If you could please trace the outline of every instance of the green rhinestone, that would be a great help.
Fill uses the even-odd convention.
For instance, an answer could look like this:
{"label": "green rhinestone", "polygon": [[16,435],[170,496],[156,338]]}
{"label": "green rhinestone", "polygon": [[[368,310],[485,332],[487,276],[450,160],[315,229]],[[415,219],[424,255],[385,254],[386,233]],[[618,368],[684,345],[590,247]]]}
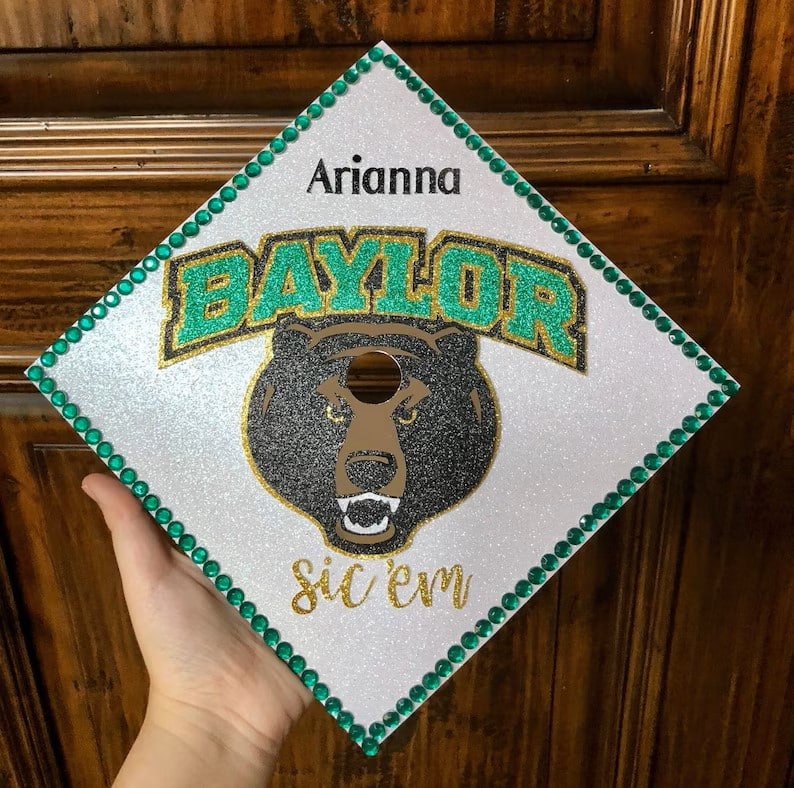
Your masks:
{"label": "green rhinestone", "polygon": [[475,622],[474,629],[477,635],[484,638],[489,636],[492,634],[493,630],[492,624],[486,619],[482,619]]}
{"label": "green rhinestone", "polygon": [[470,127],[466,123],[460,122],[455,125],[453,129],[454,135],[460,139],[465,139],[469,135],[470,131]]}
{"label": "green rhinestone", "polygon": [[232,177],[232,183],[235,189],[240,190],[244,190],[248,187],[249,183],[248,177],[245,174],[239,173]]}
{"label": "green rhinestone", "polygon": [[370,61],[363,57],[356,62],[356,69],[361,73],[366,73],[370,71],[371,67]]}
{"label": "green rhinestone", "polygon": [[709,371],[709,377],[712,382],[722,384],[727,380],[727,374],[724,369],[719,367],[715,367]]}
{"label": "green rhinestone", "polygon": [[467,649],[474,649],[478,645],[479,641],[477,636],[474,632],[466,631],[461,637],[460,641],[463,647]]}
{"label": "green rhinestone", "polygon": [[619,277],[619,271],[613,267],[607,267],[602,271],[602,275],[605,280],[610,283],[614,283]]}
{"label": "green rhinestone", "polygon": [[573,545],[577,545],[582,544],[585,538],[584,532],[579,528],[574,527],[574,528],[569,529],[566,536],[569,543]]}
{"label": "green rhinestone", "polygon": [[729,396],[733,396],[738,393],[739,389],[739,385],[736,381],[728,379],[722,384],[721,388],[724,393]]}
{"label": "green rhinestone", "polygon": [[183,224],[182,229],[182,233],[187,237],[194,237],[199,234],[200,229],[199,225],[195,221],[189,220]]}
{"label": "green rhinestone", "polygon": [[478,157],[484,162],[488,162],[493,157],[494,153],[493,149],[488,146],[481,146],[477,152]]}
{"label": "green rhinestone", "polygon": [[98,444],[102,436],[101,432],[97,429],[89,429],[85,434],[84,438],[86,443],[90,445],[94,445]]}
{"label": "green rhinestone", "polygon": [[173,538],[179,538],[184,531],[184,527],[182,523],[178,521],[172,521],[168,526],[166,530],[168,535]]}
{"label": "green rhinestone", "polygon": [[323,683],[316,683],[313,688],[313,696],[318,700],[323,701],[327,699],[329,695],[329,690],[327,686]]}
{"label": "green rhinestone", "polygon": [[232,580],[227,574],[222,574],[215,578],[215,584],[219,591],[226,592],[230,588],[232,584]]}
{"label": "green rhinestone", "polygon": [[674,452],[674,447],[667,441],[662,441],[656,445],[656,452],[660,457],[664,458],[668,458],[672,456]]}
{"label": "green rhinestone", "polygon": [[588,258],[592,255],[594,250],[592,245],[588,243],[584,242],[577,245],[577,253],[580,257],[584,258]]}
{"label": "green rhinestone", "polygon": [[[108,459],[107,465],[110,469],[114,471],[120,471],[124,466],[124,459],[121,455],[115,454]],[[66,409],[70,406],[68,405],[64,407],[64,415],[66,415]]]}
{"label": "green rhinestone", "polygon": [[597,519],[605,519],[609,516],[610,512],[609,508],[604,504],[599,502],[593,505],[592,510],[593,516]]}
{"label": "green rhinestone", "polygon": [[683,445],[686,441],[688,437],[686,432],[681,429],[675,429],[671,431],[669,438],[671,442],[678,446]]}
{"label": "green rhinestone", "polygon": [[220,570],[220,566],[218,562],[214,560],[210,560],[205,563],[203,567],[203,571],[204,575],[210,578],[217,576]]}
{"label": "green rhinestone", "polygon": [[335,103],[336,99],[332,93],[328,92],[323,92],[319,97],[319,101],[320,105],[324,108],[328,108],[332,107]]}
{"label": "green rhinestone", "polygon": [[224,204],[223,200],[217,197],[212,197],[208,202],[208,208],[212,214],[217,214],[221,213],[224,209]]}
{"label": "green rhinestone", "polygon": [[412,76],[407,79],[406,84],[407,88],[412,91],[416,92],[422,87],[422,83],[421,79],[417,76]]}
{"label": "green rhinestone", "polygon": [[441,119],[444,125],[452,127],[457,123],[458,119],[458,114],[451,110],[448,110],[442,114]]}
{"label": "green rhinestone", "polygon": [[340,699],[332,696],[327,698],[324,704],[326,710],[332,717],[336,718],[342,710],[343,707]]}
{"label": "green rhinestone", "polygon": [[631,480],[627,479],[623,479],[618,482],[617,486],[617,490],[620,495],[624,497],[629,497],[633,495],[636,491],[636,486]]}
{"label": "green rhinestone", "polygon": [[721,391],[713,390],[708,393],[707,398],[709,404],[716,407],[721,406],[725,401],[725,396]]}
{"label": "green rhinestone", "polygon": [[194,536],[189,534],[183,534],[179,539],[178,544],[179,548],[186,552],[190,552],[196,545],[196,540]]}
{"label": "green rhinestone", "polygon": [[155,249],[155,256],[162,261],[167,259],[171,257],[172,251],[169,245],[165,244],[159,244]]}
{"label": "green rhinestone", "polygon": [[212,222],[212,215],[209,211],[205,209],[200,209],[195,215],[195,219],[197,223],[201,226],[205,226]]}
{"label": "green rhinestone", "polygon": [[452,665],[447,659],[442,659],[436,662],[435,671],[437,675],[443,678],[450,676],[453,671]]}
{"label": "green rhinestone", "polygon": [[399,66],[395,69],[395,76],[400,80],[406,80],[411,74],[410,70],[407,66],[403,65]]}
{"label": "green rhinestone", "polygon": [[708,356],[704,355],[699,355],[696,360],[696,365],[700,370],[704,371],[708,371],[711,367],[713,362]]}
{"label": "green rhinestone", "polygon": [[370,737],[365,737],[361,743],[361,748],[363,752],[366,756],[371,757],[377,755],[379,748],[378,742],[374,738]]}
{"label": "green rhinestone", "polygon": [[313,120],[319,119],[323,114],[324,111],[321,105],[317,103],[312,103],[307,107],[306,112],[309,117]]}
{"label": "green rhinestone", "polygon": [[700,352],[700,348],[693,342],[689,341],[684,343],[681,347],[682,352],[686,357],[691,358],[695,358]]}
{"label": "green rhinestone", "polygon": [[682,427],[686,432],[691,434],[696,432],[700,427],[700,423],[697,417],[692,415],[687,415],[682,421]]}
{"label": "green rhinestone", "polygon": [[548,571],[552,571],[556,570],[559,566],[559,561],[555,555],[551,554],[545,554],[541,559],[541,566],[544,570]]}
{"label": "green rhinestone", "polygon": [[539,218],[544,221],[549,221],[554,218],[556,214],[555,210],[551,206],[547,204],[541,207],[538,212]]}
{"label": "green rhinestone", "polygon": [[532,567],[528,572],[528,578],[530,582],[534,585],[539,585],[543,584],[546,580],[546,574],[544,570],[540,567]]}
{"label": "green rhinestone", "polygon": [[412,701],[407,698],[401,698],[395,705],[397,712],[403,716],[407,716],[409,714],[413,711],[413,705]]}
{"label": "green rhinestone", "polygon": [[[434,672],[428,672],[423,676],[422,681],[422,685],[428,690],[434,690],[438,688],[440,684],[439,676]],[[488,626],[490,627],[490,623]]]}
{"label": "green rhinestone", "polygon": [[288,665],[291,671],[297,675],[301,675],[304,670],[306,666],[306,662],[305,658],[300,655],[293,655],[289,660]]}
{"label": "green rhinestone", "polygon": [[555,555],[559,558],[566,558],[570,556],[572,552],[571,545],[566,541],[560,541],[555,545],[554,550]]}
{"label": "green rhinestone", "polygon": [[83,416],[79,416],[74,420],[73,425],[74,429],[79,432],[85,432],[90,426],[90,421],[87,417]]}
{"label": "green rhinestone", "polygon": [[274,153],[279,154],[286,150],[287,144],[285,140],[281,137],[277,137],[270,141],[269,147]]}
{"label": "green rhinestone", "polygon": [[519,605],[519,600],[516,594],[508,591],[501,599],[501,603],[502,607],[506,610],[511,611],[515,610]]}
{"label": "green rhinestone", "polygon": [[[78,321],[78,327],[83,331],[88,331],[92,330],[95,324],[95,321],[93,317],[89,315],[83,315]],[[142,272],[144,276],[145,279],[145,272]],[[136,270],[141,270],[139,269],[133,269]]]}
{"label": "green rhinestone", "polygon": [[606,259],[600,254],[596,254],[591,256],[590,261],[589,261],[592,268],[599,270],[603,269],[606,263]]}
{"label": "green rhinestone", "polygon": [[168,241],[171,246],[177,248],[184,246],[186,240],[184,235],[180,232],[173,232],[169,237]]}
{"label": "green rhinestone", "polygon": [[71,343],[75,343],[79,342],[82,337],[82,331],[77,326],[73,326],[66,330],[65,335],[66,339]]}
{"label": "green rhinestone", "polygon": [[[67,396],[64,391],[56,390],[51,396],[51,400],[54,405],[61,408],[67,401]],[[97,453],[102,457],[108,457],[112,452],[112,448],[109,443],[102,442],[97,448]],[[109,449],[105,455],[103,446],[107,446]]]}
{"label": "green rhinestone", "polygon": [[515,586],[515,593],[518,597],[525,598],[531,595],[532,591],[532,587],[530,583],[526,580],[521,579],[517,582]]}
{"label": "green rhinestone", "polygon": [[427,693],[425,689],[420,685],[416,685],[409,690],[409,696],[411,700],[418,704],[424,701],[427,697]]}
{"label": "green rhinestone", "polygon": [[138,284],[142,283],[147,277],[145,270],[141,268],[135,268],[130,271],[129,275],[130,279],[133,283]]}
{"label": "green rhinestone", "polygon": [[382,740],[386,734],[386,729],[384,725],[377,722],[375,722],[370,725],[369,730],[370,735],[378,741]]}
{"label": "green rhinestone", "polygon": [[388,54],[383,59],[383,65],[390,69],[394,69],[399,64],[399,60],[396,55],[392,54]]}
{"label": "green rhinestone", "polygon": [[494,624],[500,624],[504,622],[506,618],[506,615],[503,609],[495,606],[489,609],[488,614],[488,619]]}
{"label": "green rhinestone", "polygon": [[647,481],[649,475],[645,468],[634,466],[630,472],[630,476],[631,480],[638,484],[641,484]]}
{"label": "green rhinestone", "polygon": [[351,67],[345,71],[343,75],[343,79],[349,84],[355,84],[359,80],[360,76],[358,72],[355,67]]}
{"label": "green rhinestone", "polygon": [[109,292],[103,297],[103,301],[105,305],[110,307],[114,307],[120,303],[120,298],[118,294],[114,292]]}
{"label": "green rhinestone", "polygon": [[318,675],[316,671],[312,669],[308,669],[303,672],[301,676],[301,680],[304,685],[309,688],[313,687],[318,681]]}
{"label": "green rhinestone", "polygon": [[121,472],[119,476],[120,480],[125,484],[129,486],[135,482],[137,478],[137,474],[135,470],[131,468],[124,468]]}
{"label": "green rhinestone", "polygon": [[280,635],[279,631],[273,628],[268,628],[263,634],[263,640],[268,646],[272,647],[276,647],[280,639]]}
{"label": "green rhinestone", "polygon": [[261,174],[262,170],[261,165],[257,162],[253,161],[248,163],[245,167],[245,173],[251,178],[257,177]]}
{"label": "green rhinestone", "polygon": [[559,216],[551,221],[551,227],[556,233],[561,233],[568,229],[569,225],[568,221],[563,217]]}
{"label": "green rhinestone", "polygon": [[384,723],[387,728],[392,728],[396,727],[399,723],[399,716],[396,712],[390,711],[383,715],[383,719]]}
{"label": "green rhinestone", "polygon": [[235,200],[237,196],[237,191],[234,187],[230,186],[225,186],[220,190],[219,194],[221,198],[224,202],[231,202]]}
{"label": "green rhinestone", "polygon": [[520,197],[526,197],[530,193],[531,189],[530,185],[525,181],[519,181],[514,187],[514,192]]}
{"label": "green rhinestone", "polygon": [[503,171],[506,167],[506,163],[504,160],[497,158],[490,160],[489,169],[493,172],[498,173]]}
{"label": "green rhinestone", "polygon": [[632,290],[632,284],[628,279],[623,278],[618,280],[615,284],[616,290],[622,295],[628,295]]}
{"label": "green rhinestone", "polygon": [[435,95],[433,91],[429,88],[425,87],[419,91],[417,95],[420,101],[426,104],[430,103],[433,99]]}
{"label": "green rhinestone", "polygon": [[53,342],[52,347],[53,351],[60,356],[68,351],[69,343],[65,339],[59,338]]}
{"label": "green rhinestone", "polygon": [[441,115],[446,109],[446,104],[443,100],[439,99],[435,99],[430,103],[429,108],[432,113],[436,115]]}
{"label": "green rhinestone", "polygon": [[244,600],[244,592],[239,587],[234,587],[229,590],[227,594],[227,598],[230,603],[236,606],[241,604]]}
{"label": "green rhinestone", "polygon": [[264,167],[264,166],[268,166],[273,163],[275,157],[273,153],[269,150],[262,150],[257,156],[257,162]]}
{"label": "green rhinestone", "polygon": [[686,338],[684,332],[679,329],[676,329],[669,332],[668,337],[671,343],[675,345],[681,345],[685,342]]}
{"label": "green rhinestone", "polygon": [[[283,641],[276,647],[276,653],[279,658],[286,661],[293,655],[293,648],[291,644],[287,641]],[[248,602],[243,604],[249,604]],[[241,609],[242,612],[242,606]]]}
{"label": "green rhinestone", "polygon": [[118,293],[125,296],[133,292],[134,286],[132,282],[128,280],[124,279],[118,283],[117,288]]}
{"label": "green rhinestone", "polygon": [[460,663],[464,660],[465,656],[465,652],[463,648],[457,644],[452,646],[448,650],[447,656],[451,663]]}
{"label": "green rhinestone", "polygon": [[643,306],[646,300],[646,296],[639,290],[635,290],[629,294],[629,303],[633,306],[638,308]]}
{"label": "green rhinestone", "polygon": [[74,418],[79,414],[79,410],[78,406],[73,403],[69,403],[63,407],[63,411],[62,412],[64,417],[70,420]]}
{"label": "green rhinestone", "polygon": [[507,170],[502,175],[502,182],[506,185],[511,186],[516,183],[519,177],[517,173],[513,170]]}
{"label": "green rhinestone", "polygon": [[196,564],[201,565],[207,560],[208,556],[208,552],[206,548],[200,547],[196,547],[191,554],[191,560]]}
{"label": "green rhinestone", "polygon": [[581,234],[577,230],[573,229],[569,229],[563,236],[565,241],[570,244],[578,244],[581,239]]}
{"label": "green rhinestone", "polygon": [[476,134],[470,134],[466,139],[465,143],[467,148],[473,151],[478,150],[482,146],[483,142],[481,138]]}
{"label": "green rhinestone", "polygon": [[662,465],[662,459],[655,454],[648,453],[643,459],[643,463],[646,469],[655,471],[659,469]]}
{"label": "green rhinestone", "polygon": [[531,193],[527,198],[527,202],[530,207],[534,209],[540,208],[543,202],[541,196],[537,193]]}
{"label": "green rhinestone", "polygon": [[362,743],[365,737],[366,732],[365,728],[361,725],[357,724],[351,724],[349,728],[349,736],[352,741],[358,744]]}
{"label": "green rhinestone", "polygon": [[49,378],[44,378],[39,384],[39,388],[43,393],[48,394],[52,392],[55,387],[55,383],[53,379]]}
{"label": "green rhinestone", "polygon": [[[96,319],[100,319],[104,318],[107,314],[107,307],[101,303],[97,303],[92,307],[90,311],[92,316]],[[155,261],[159,267],[159,261],[156,261],[156,258],[150,258],[146,257],[143,263],[145,269],[146,267],[146,260],[155,260]],[[152,270],[151,268],[146,270]]]}
{"label": "green rhinestone", "polygon": [[252,629],[259,634],[263,633],[268,627],[269,623],[267,617],[261,614],[257,614],[252,617],[250,624]]}
{"label": "green rhinestone", "polygon": [[[306,115],[302,114],[297,116],[294,122],[297,129],[301,131],[305,131],[310,127],[311,123],[311,119]],[[356,79],[358,76],[356,73]]]}
{"label": "green rhinestone", "polygon": [[661,332],[665,333],[669,332],[672,326],[672,322],[667,316],[661,316],[655,319],[655,327]]}
{"label": "green rhinestone", "polygon": [[654,321],[658,318],[660,313],[658,307],[653,304],[646,304],[642,309],[642,314],[645,319]]}
{"label": "green rhinestone", "polygon": [[41,367],[37,366],[32,366],[26,373],[28,378],[33,381],[37,381],[41,380],[44,376],[44,371]]}
{"label": "green rhinestone", "polygon": [[54,366],[57,361],[57,357],[53,352],[47,351],[41,355],[40,360],[41,364],[45,367],[50,367]]}
{"label": "green rhinestone", "polygon": [[607,507],[612,510],[618,509],[622,504],[622,497],[616,492],[609,492],[605,497],[604,502]]}
{"label": "green rhinestone", "polygon": [[157,509],[160,505],[160,501],[158,497],[154,495],[147,495],[143,500],[143,504],[144,508],[148,511],[153,511]]}

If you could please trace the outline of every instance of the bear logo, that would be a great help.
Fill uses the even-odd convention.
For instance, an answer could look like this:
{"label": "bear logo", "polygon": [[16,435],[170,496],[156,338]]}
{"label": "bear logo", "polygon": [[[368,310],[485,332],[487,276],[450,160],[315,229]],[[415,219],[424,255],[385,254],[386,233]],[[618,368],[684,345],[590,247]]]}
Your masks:
{"label": "bear logo", "polygon": [[[420,525],[454,506],[475,489],[488,471],[496,448],[498,427],[497,405],[489,382],[477,362],[477,336],[464,328],[448,323],[369,315],[360,319],[329,316],[312,319],[283,318],[273,331],[271,360],[259,370],[251,384],[243,415],[243,438],[260,480],[273,494],[320,525],[327,545],[350,556],[384,556],[406,548]],[[371,366],[368,386],[366,362]],[[381,381],[373,386],[372,374]]]}

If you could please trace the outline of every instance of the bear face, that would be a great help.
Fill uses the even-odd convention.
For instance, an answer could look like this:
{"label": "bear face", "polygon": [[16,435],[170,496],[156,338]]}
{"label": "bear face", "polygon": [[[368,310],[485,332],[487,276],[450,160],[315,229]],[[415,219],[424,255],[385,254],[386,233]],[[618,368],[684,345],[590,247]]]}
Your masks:
{"label": "bear face", "polygon": [[[418,525],[457,504],[479,484],[490,466],[497,439],[498,420],[495,401],[490,386],[476,362],[477,339],[471,332],[445,323],[369,316],[359,319],[328,317],[311,320],[283,319],[274,331],[272,361],[259,372],[248,397],[245,434],[250,455],[266,487],[321,526],[327,544],[347,554],[363,556],[385,555],[405,548]],[[395,372],[394,388],[373,399],[355,383],[357,360],[370,353],[382,354]]]}

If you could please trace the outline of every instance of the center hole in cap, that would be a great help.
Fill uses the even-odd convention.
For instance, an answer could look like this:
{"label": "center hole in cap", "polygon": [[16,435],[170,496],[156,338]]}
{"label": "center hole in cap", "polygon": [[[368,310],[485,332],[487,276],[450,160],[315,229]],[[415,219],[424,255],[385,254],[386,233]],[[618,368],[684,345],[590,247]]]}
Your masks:
{"label": "center hole in cap", "polygon": [[400,387],[401,381],[401,372],[397,361],[387,353],[380,351],[374,351],[365,353],[354,358],[349,365],[347,373],[347,387],[359,401],[372,404],[382,403],[390,399]]}

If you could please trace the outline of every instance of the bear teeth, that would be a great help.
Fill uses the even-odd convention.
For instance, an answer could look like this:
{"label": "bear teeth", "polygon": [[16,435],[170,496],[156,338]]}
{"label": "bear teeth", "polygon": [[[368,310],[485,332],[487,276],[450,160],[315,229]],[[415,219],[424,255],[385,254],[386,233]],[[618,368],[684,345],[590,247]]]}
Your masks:
{"label": "bear teeth", "polygon": [[351,532],[362,534],[375,534],[384,532],[388,527],[389,517],[385,516],[377,523],[366,526],[351,521],[349,517],[345,515],[343,522],[346,529]]}
{"label": "bear teeth", "polygon": [[379,501],[388,505],[392,514],[396,511],[402,498],[381,495],[376,493],[366,492],[354,496],[342,497],[338,497],[336,500],[343,514],[346,514],[350,504],[358,501],[369,500]]}

